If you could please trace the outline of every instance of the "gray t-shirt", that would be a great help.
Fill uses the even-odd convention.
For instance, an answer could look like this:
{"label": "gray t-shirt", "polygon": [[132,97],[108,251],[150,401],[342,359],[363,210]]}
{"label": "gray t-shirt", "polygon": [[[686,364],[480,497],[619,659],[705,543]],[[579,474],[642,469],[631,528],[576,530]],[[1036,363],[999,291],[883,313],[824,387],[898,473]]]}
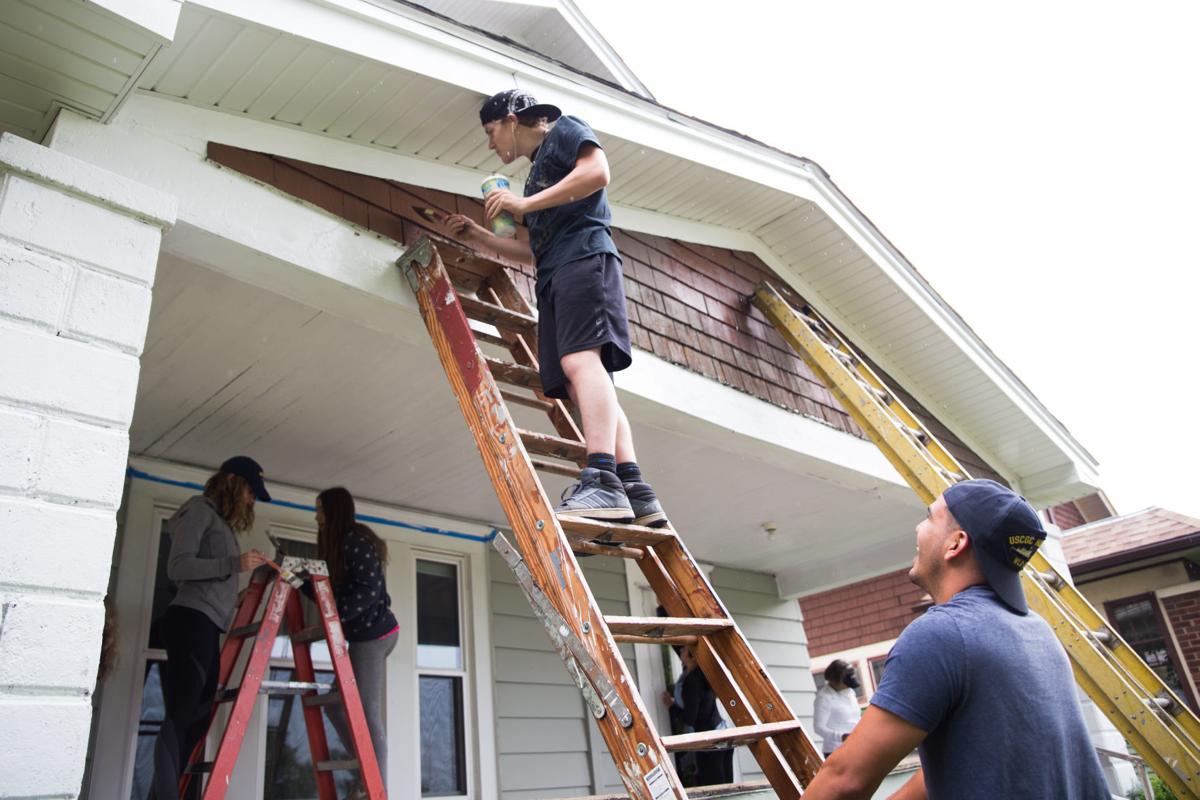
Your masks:
{"label": "gray t-shirt", "polygon": [[996,800],[1014,798],[1054,798],[1058,800],[1110,800],[1110,795],[1078,704],[1068,658],[1046,622],[1034,614],[1018,615],[1003,604],[989,587],[975,586],[932,608],[906,628],[888,655],[882,680],[870,703],[898,716],[928,733],[919,750],[929,800]]}
{"label": "gray t-shirt", "polygon": [[205,496],[197,496],[186,501],[167,522],[171,545],[167,568],[168,577],[176,584],[177,593],[170,605],[189,608],[203,613],[222,631],[227,630],[235,615],[238,587],[240,547],[233,531]]}
{"label": "gray t-shirt", "polygon": [[[531,248],[537,264],[537,290],[543,289],[556,269],[564,264],[601,253],[619,254],[611,236],[611,214],[605,188],[561,205],[526,214],[524,220],[528,228]],[[575,168],[580,150],[585,144],[600,145],[596,135],[586,123],[575,117],[563,116],[556,122],[532,157],[532,166],[524,188],[524,196],[530,196],[560,182]]]}

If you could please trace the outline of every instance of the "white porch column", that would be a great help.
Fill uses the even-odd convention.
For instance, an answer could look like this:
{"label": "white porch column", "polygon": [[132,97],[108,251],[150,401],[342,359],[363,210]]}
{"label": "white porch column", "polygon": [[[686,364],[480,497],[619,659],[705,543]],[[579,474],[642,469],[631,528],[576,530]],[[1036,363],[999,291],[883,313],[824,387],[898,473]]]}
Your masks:
{"label": "white porch column", "polygon": [[128,437],[162,229],[175,221],[175,198],[56,151],[4,133],[0,140],[0,743],[0,797],[75,797],[80,793],[104,619],[102,602],[109,579],[115,527],[128,453]]}

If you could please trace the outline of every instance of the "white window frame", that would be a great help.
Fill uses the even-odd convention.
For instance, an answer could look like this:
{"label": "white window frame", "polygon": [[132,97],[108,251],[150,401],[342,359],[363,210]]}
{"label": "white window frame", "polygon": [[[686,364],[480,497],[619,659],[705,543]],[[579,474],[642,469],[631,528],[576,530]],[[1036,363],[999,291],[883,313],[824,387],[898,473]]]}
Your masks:
{"label": "white window frame", "polygon": [[470,580],[469,560],[464,554],[416,546],[411,549],[411,564],[408,572],[413,586],[417,585],[417,561],[452,564],[457,569],[457,579],[459,639],[461,649],[459,670],[422,667],[417,664],[417,650],[416,635],[418,598],[412,606],[411,628],[413,632],[414,656],[413,690],[415,735],[418,743],[416,773],[416,797],[425,797],[420,792],[420,679],[422,675],[456,677],[462,680],[463,735],[466,787],[466,792],[458,795],[436,795],[447,800],[469,799],[477,797],[476,758],[475,744],[478,732],[475,716],[475,680],[471,666],[474,662],[473,639],[470,622],[472,616],[467,586]]}

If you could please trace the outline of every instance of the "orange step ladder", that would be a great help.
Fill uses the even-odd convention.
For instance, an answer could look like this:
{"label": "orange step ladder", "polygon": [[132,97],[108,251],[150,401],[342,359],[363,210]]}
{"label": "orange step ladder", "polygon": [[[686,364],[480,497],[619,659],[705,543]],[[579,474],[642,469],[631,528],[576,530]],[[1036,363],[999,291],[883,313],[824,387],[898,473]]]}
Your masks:
{"label": "orange step ladder", "polygon": [[[385,800],[386,795],[360,699],[325,562],[286,556],[279,565],[258,568],[253,574],[221,650],[217,692],[209,728],[210,735],[218,721],[217,709],[224,703],[233,703],[213,762],[201,761],[207,735],[192,753],[180,781],[180,797],[185,797],[193,775],[209,775],[201,794],[202,800],[220,800],[224,798],[258,695],[293,694],[301,698],[319,800],[337,800],[334,771],[357,771],[368,800]],[[330,759],[321,706],[335,703],[342,704],[352,741],[349,749],[356,757],[338,762]],[[272,650],[286,614],[295,667],[292,681],[267,681]],[[318,684],[308,644],[322,640],[327,641],[335,677],[334,685]],[[298,590],[305,580],[310,580],[320,617],[320,623],[306,628]],[[246,641],[254,642],[237,687],[229,686]]]}

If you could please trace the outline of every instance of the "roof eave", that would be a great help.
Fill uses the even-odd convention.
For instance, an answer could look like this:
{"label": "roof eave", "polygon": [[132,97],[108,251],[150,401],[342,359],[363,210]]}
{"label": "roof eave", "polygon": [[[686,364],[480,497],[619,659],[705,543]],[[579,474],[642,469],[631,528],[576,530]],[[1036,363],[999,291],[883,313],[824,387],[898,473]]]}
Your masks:
{"label": "roof eave", "polygon": [[[840,223],[868,249],[874,263],[913,298],[918,308],[961,350],[1063,456],[1054,467],[1032,475],[996,456],[992,450],[973,440],[967,426],[955,420],[953,410],[942,421],[1039,505],[1073,498],[1097,488],[1096,461],[980,339],[816,163],[666,107],[633,91],[488,37],[468,28],[400,3],[384,7],[369,0],[302,0],[296,8],[311,12],[303,22],[232,0],[195,0],[200,5],[271,26],[378,59],[380,51],[368,52],[351,37],[334,37],[316,18],[338,12],[398,31],[436,49],[464,59],[482,68],[456,70],[452,82],[469,90],[490,94],[500,79],[548,93],[566,95],[605,120],[606,129],[618,135],[739,176],[763,186],[807,199],[818,196],[841,216]],[[903,383],[904,374],[868,345],[862,349]],[[401,66],[428,74],[429,64],[415,50]],[[857,345],[863,346],[859,324],[834,318]],[[937,405],[915,393],[918,399],[934,409]]]}

